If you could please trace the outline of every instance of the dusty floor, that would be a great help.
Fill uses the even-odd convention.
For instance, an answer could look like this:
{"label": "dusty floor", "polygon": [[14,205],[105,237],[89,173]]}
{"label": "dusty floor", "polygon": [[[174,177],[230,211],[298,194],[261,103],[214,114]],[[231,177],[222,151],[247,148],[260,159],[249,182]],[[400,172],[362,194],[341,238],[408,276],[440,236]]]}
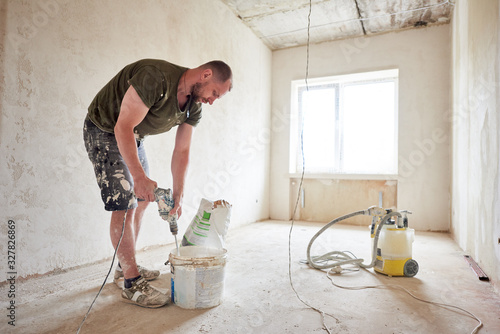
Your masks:
{"label": "dusty floor", "polygon": [[[288,236],[290,223],[268,221],[230,230],[227,245],[229,256],[226,271],[224,302],[217,307],[201,310],[186,310],[172,304],[159,309],[147,309],[124,303],[120,295],[120,290],[109,280],[82,328],[81,333],[328,333],[322,328],[321,315],[300,303],[290,286],[288,272]],[[420,302],[398,290],[384,289],[346,290],[333,286],[324,273],[299,263],[304,258],[308,242],[323,224],[295,223],[292,235],[292,278],[296,289],[303,300],[331,315],[326,317],[326,322],[332,333],[470,333],[478,322],[461,312]],[[500,297],[488,282],[479,281],[463,258],[463,253],[448,235],[439,233],[417,233],[413,249],[413,258],[419,262],[420,272],[413,278],[389,278],[369,270],[335,276],[334,281],[338,284],[353,286],[364,285],[403,286],[421,298],[462,307],[473,313],[485,323],[479,333],[500,333]],[[75,333],[109,268],[109,261],[82,268],[18,283],[19,303],[15,330],[4,321],[0,323],[0,333]],[[369,231],[365,228],[337,225],[317,241],[316,254],[337,250],[350,250],[359,257],[369,258]],[[140,264],[161,270],[164,275],[152,283],[159,288],[168,289],[170,284],[169,268],[163,264],[174,245],[168,245],[139,252]]]}

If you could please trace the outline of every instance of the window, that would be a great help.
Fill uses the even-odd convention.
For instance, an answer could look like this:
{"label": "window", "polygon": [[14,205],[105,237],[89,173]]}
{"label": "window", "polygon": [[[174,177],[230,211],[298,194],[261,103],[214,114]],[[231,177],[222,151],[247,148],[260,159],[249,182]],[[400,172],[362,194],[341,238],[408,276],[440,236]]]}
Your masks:
{"label": "window", "polygon": [[398,69],[313,79],[309,79],[307,88],[304,80],[292,81],[291,153],[290,173],[302,172],[302,146],[304,153],[305,169],[307,173],[352,174],[384,174],[393,175],[397,174],[397,142]]}

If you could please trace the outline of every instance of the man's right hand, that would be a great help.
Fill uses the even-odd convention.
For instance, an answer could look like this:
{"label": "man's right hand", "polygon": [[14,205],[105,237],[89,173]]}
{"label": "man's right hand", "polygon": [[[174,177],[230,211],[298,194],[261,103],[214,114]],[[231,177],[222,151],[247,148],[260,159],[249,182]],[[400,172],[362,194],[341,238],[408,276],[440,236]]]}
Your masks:
{"label": "man's right hand", "polygon": [[134,178],[134,190],[136,197],[140,199],[144,199],[146,201],[151,202],[155,201],[154,191],[157,187],[157,183],[146,176],[142,176],[144,177]]}

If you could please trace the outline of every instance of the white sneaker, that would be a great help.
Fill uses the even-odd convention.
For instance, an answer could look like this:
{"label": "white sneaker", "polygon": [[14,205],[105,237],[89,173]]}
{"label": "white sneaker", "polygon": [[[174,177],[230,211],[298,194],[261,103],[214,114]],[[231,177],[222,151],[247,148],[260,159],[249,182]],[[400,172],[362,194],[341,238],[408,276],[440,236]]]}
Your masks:
{"label": "white sneaker", "polygon": [[142,277],[132,283],[132,287],[122,290],[122,296],[127,302],[135,304],[143,307],[152,308],[156,308],[161,307],[167,304],[170,300],[169,296],[163,293],[151,285]]}

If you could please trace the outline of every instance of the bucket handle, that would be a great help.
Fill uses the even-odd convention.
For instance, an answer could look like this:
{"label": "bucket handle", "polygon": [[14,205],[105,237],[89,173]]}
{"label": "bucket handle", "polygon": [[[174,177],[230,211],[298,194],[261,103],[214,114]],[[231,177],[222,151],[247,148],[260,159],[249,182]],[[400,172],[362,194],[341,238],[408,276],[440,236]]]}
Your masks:
{"label": "bucket handle", "polygon": [[165,263],[165,265],[169,265],[169,263],[170,265],[171,273],[174,274],[174,266],[171,264],[170,264],[170,262],[168,259]]}

